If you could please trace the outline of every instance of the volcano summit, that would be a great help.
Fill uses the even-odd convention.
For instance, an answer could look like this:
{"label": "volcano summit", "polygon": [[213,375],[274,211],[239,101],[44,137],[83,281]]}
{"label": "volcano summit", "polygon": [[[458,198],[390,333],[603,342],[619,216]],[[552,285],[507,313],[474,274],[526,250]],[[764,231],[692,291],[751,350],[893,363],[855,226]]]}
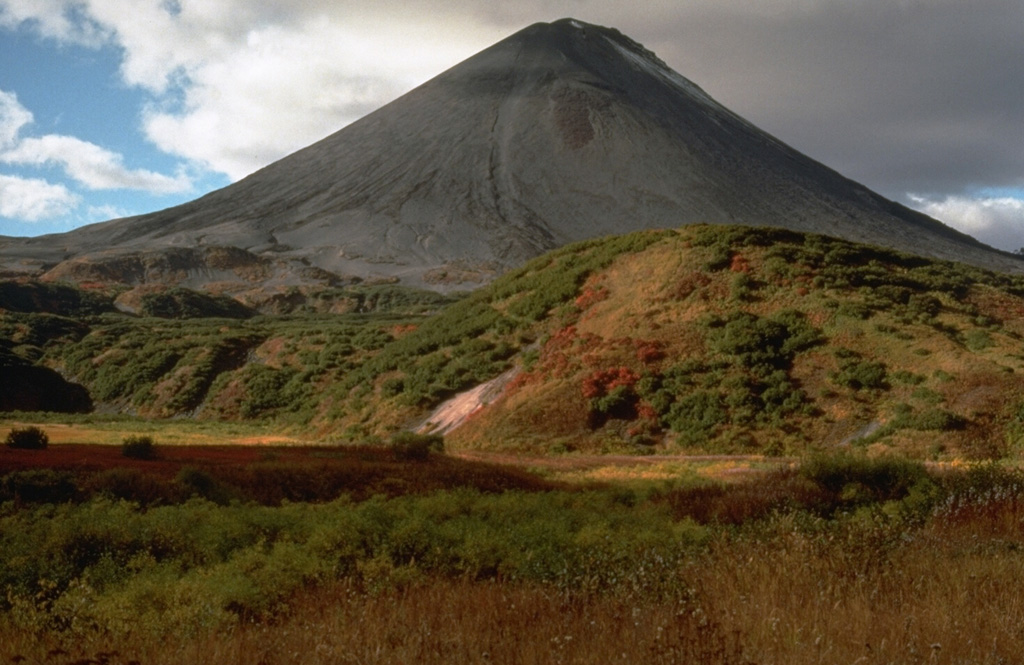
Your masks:
{"label": "volcano summit", "polygon": [[0,241],[0,265],[9,273],[33,273],[51,279],[178,284],[229,291],[361,279],[385,279],[442,289],[470,287],[545,251],[575,240],[648,228],[674,227],[698,222],[772,226],[819,233],[1003,271],[1024,272],[1024,262],[880,196],[794,150],[729,111],[637,43],[617,31],[568,19],[527,27],[338,132],[231,185],[186,204],[150,214],[100,223],[63,234]]}

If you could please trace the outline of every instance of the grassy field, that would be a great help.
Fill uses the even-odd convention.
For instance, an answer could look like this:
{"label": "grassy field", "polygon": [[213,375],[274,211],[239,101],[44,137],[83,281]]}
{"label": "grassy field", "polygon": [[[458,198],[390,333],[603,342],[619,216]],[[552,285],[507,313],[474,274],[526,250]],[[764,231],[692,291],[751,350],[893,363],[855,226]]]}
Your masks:
{"label": "grassy field", "polygon": [[1024,475],[1002,464],[927,468],[919,462],[854,455],[809,458],[799,465],[723,458],[619,464],[569,456],[543,463],[544,477],[523,469],[396,446],[181,447],[158,445],[154,460],[124,459],[116,446],[53,445],[43,451],[0,450],[0,662],[79,663],[681,663],[1004,663],[1024,652],[1024,605],[1015,587],[1024,572]]}

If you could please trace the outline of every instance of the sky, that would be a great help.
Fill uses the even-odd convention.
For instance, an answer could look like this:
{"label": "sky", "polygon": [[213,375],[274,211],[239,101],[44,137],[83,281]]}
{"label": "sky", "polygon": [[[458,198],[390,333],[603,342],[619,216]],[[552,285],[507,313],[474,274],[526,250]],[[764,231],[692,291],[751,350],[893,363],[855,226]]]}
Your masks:
{"label": "sky", "polygon": [[521,0],[515,3],[455,0],[0,0],[0,235],[33,236],[169,207],[222,187],[341,128],[504,37],[532,23],[569,17],[620,29],[735,112],[800,151],[888,197],[926,213],[993,246],[1012,251],[1024,248],[1024,6],[1020,0],[644,0]]}

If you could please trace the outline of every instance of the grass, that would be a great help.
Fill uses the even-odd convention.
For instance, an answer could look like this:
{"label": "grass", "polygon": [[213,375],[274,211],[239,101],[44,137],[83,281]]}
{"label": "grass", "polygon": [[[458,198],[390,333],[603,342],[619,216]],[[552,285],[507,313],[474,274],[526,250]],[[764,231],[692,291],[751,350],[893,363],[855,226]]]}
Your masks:
{"label": "grass", "polygon": [[[663,479],[622,476],[596,487],[589,478],[576,489],[533,482],[531,491],[431,490],[410,494],[411,483],[390,498],[351,497],[320,503],[270,501],[262,507],[242,497],[220,506],[205,499],[148,506],[94,497],[63,504],[4,504],[0,509],[4,599],[0,612],[0,660],[67,664],[89,660],[108,663],[263,662],[343,663],[452,662],[559,663],[607,662],[808,663],[832,662],[1011,663],[1024,647],[1024,606],[1014,588],[1024,569],[1024,475],[992,465],[927,470],[920,463],[847,454],[735,478],[724,460],[705,462],[700,471],[731,479],[718,483],[680,465],[686,481],[667,488]],[[299,450],[287,447],[249,467],[297,468]],[[402,462],[426,489],[445,467],[429,462]],[[332,451],[321,461],[350,464],[364,452]],[[301,487],[287,473],[258,484]],[[660,462],[652,467],[667,475],[674,467]]]}
{"label": "grass", "polygon": [[568,455],[561,464],[547,462],[541,467],[532,467],[535,472],[550,480],[577,485],[598,484],[607,484],[647,491],[653,487],[663,490],[694,485],[740,482],[758,474],[776,470],[790,462],[754,456],[733,456],[703,460],[698,458],[675,459],[664,456],[633,457],[630,462],[620,458],[605,461],[602,456],[576,457]]}
{"label": "grass", "polygon": [[27,426],[36,426],[44,430],[54,444],[74,443],[104,445],[120,445],[127,433],[150,436],[167,445],[210,445],[233,444],[249,445],[264,444],[284,445],[289,443],[298,445],[309,444],[309,438],[301,436],[290,436],[279,427],[273,428],[258,422],[227,422],[185,419],[171,420],[157,420],[120,415],[81,414],[75,415],[37,412],[9,412],[0,417],[0,436],[5,436],[11,429]]}

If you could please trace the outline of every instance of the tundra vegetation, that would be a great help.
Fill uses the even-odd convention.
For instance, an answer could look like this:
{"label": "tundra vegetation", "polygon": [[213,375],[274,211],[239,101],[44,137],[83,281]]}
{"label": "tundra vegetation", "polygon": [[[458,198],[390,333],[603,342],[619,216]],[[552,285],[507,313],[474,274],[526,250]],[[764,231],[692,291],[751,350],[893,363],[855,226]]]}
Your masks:
{"label": "tundra vegetation", "polygon": [[394,446],[284,448],[166,447],[153,460],[124,459],[115,447],[88,462],[82,450],[4,451],[5,472],[0,481],[0,656],[5,662],[276,663],[622,662],[799,663],[839,662],[1010,663],[1024,648],[1024,615],[1014,588],[1024,570],[1024,479],[1019,471],[992,464],[927,469],[922,462],[852,453],[811,457],[798,466],[780,465],[729,482],[692,475],[673,480],[566,484],[519,470],[460,460],[435,451],[408,457],[408,439]]}
{"label": "tundra vegetation", "polygon": [[[1024,613],[1013,590],[1024,569],[1024,485],[1018,466],[1024,435],[1024,401],[1018,376],[1024,369],[1024,279],[827,238],[773,229],[698,226],[579,243],[546,255],[470,294],[447,296],[382,284],[282,293],[258,308],[182,289],[133,296],[120,290],[0,281],[0,367],[12,382],[43,375],[73,387],[86,414],[8,413],[9,443],[0,452],[0,660],[54,663],[417,662],[1000,663],[1024,654]],[[404,432],[444,400],[511,369],[518,371],[501,398],[445,437]],[[638,454],[629,470],[610,465],[587,473],[532,472],[468,461],[477,449],[512,459],[520,453],[574,462],[609,452]],[[742,468],[735,457],[711,476],[658,464],[656,456],[676,453],[752,454],[758,465]],[[309,447],[177,446],[271,437],[320,442]],[[10,444],[32,428],[45,449]]]}

